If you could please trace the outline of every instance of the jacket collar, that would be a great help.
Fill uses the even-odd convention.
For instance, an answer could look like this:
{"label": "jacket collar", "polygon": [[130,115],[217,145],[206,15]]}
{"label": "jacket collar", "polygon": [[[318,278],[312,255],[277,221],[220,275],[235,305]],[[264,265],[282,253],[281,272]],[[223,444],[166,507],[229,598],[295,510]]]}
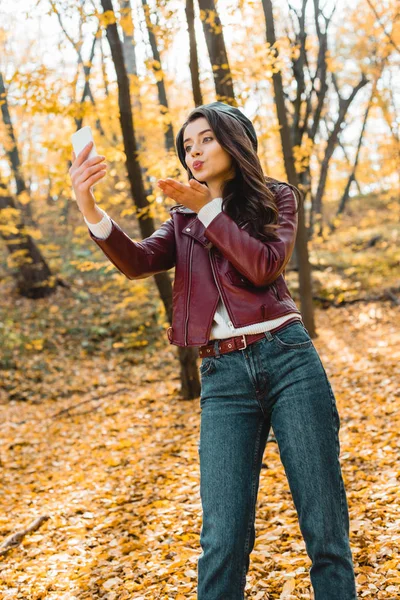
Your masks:
{"label": "jacket collar", "polygon": [[193,214],[197,214],[195,211],[187,207],[179,205],[173,205],[169,210],[169,212],[172,212],[174,210],[181,213]]}
{"label": "jacket collar", "polygon": [[195,211],[185,206],[175,205],[169,209],[169,212],[177,212],[185,214],[194,218],[188,221],[181,230],[181,233],[195,239],[205,247],[209,248],[213,245],[208,238],[204,235],[205,227],[203,223],[199,220]]}
{"label": "jacket collar", "polygon": [[[191,209],[187,207],[175,206],[170,208],[170,213],[174,208],[174,211],[186,214],[193,217],[192,219],[187,222],[181,230],[181,233],[195,239],[205,247],[209,249],[213,246],[213,243],[204,235],[205,227],[201,220],[197,218],[197,213]],[[245,229],[249,223],[244,223],[246,224],[241,225],[241,228]]]}

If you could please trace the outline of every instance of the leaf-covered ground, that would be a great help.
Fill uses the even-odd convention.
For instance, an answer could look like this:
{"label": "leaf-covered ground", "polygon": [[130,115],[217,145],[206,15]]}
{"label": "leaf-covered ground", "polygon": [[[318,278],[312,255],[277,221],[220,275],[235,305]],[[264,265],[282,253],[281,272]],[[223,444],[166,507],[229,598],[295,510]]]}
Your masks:
{"label": "leaf-covered ground", "polygon": [[[40,246],[51,267],[68,285],[46,299],[33,301],[18,297],[7,265],[0,263],[0,411],[0,455],[2,474],[0,493],[0,598],[28,600],[127,600],[195,600],[201,517],[198,452],[200,414],[199,399],[183,402],[179,396],[180,384],[176,348],[168,344],[166,330],[168,325],[153,279],[129,281],[114,268],[89,238],[78,214],[74,231],[58,226],[53,214]],[[360,600],[396,600],[400,597],[399,416],[400,395],[399,266],[399,205],[390,196],[353,199],[347,214],[332,235],[326,230],[310,243],[310,259],[313,265],[314,301],[320,307],[333,302],[341,308],[316,309],[315,318],[319,336],[314,341],[331,380],[341,417],[341,460],[350,510],[351,540]],[[257,505],[256,540],[247,580],[246,597],[259,600],[311,599],[308,558],[276,443],[272,440],[266,446]],[[1,556],[1,543],[47,516],[39,528],[26,534],[20,544]],[[293,297],[299,306],[297,272],[288,270],[287,279]],[[112,214],[134,238],[134,230],[117,215],[115,205]]]}
{"label": "leaf-covered ground", "polygon": [[[0,559],[0,597],[30,600],[118,599],[196,599],[196,565],[200,549],[201,508],[199,490],[198,440],[200,415],[199,400],[185,401],[179,400],[179,380],[174,350],[163,341],[158,352],[140,349],[141,361],[105,363],[102,357],[91,356],[64,364],[62,354],[58,359],[60,369],[58,381],[52,368],[53,399],[48,388],[44,399],[2,401],[1,445],[2,481],[0,500],[0,543],[44,514],[50,517],[37,531],[27,534],[20,544]],[[319,335],[314,341],[329,375],[335,393],[341,419],[341,460],[350,509],[352,546],[359,598],[393,600],[399,598],[400,574],[400,508],[399,504],[400,464],[399,370],[400,360],[399,308],[386,301],[315,311]],[[247,581],[247,597],[259,600],[311,598],[308,558],[276,443],[271,440],[266,447],[257,505],[256,540]],[[65,377],[68,395],[60,395]]]}

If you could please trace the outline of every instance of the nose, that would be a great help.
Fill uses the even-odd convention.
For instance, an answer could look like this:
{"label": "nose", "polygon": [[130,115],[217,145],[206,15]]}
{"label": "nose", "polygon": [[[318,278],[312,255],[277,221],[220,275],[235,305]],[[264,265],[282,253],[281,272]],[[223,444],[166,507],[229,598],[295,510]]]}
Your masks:
{"label": "nose", "polygon": [[199,155],[200,154],[200,150],[194,150],[194,146],[192,146],[191,152],[191,156],[194,157]]}

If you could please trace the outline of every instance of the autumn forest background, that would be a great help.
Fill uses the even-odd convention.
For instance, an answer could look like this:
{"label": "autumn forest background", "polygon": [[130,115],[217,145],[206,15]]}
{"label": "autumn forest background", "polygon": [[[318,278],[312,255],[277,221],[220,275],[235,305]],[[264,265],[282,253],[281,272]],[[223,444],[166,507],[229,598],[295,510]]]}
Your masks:
{"label": "autumn forest background", "polygon": [[[187,181],[175,152],[174,137],[191,108],[218,99],[241,108],[255,125],[264,173],[295,184],[306,194],[295,249],[285,277],[330,378],[340,414],[341,461],[350,511],[352,548],[359,598],[394,600],[400,597],[399,413],[400,197],[400,95],[399,83],[400,15],[396,0],[336,0],[17,0],[0,3],[0,469],[0,598],[64,600],[97,599],[116,600],[195,599],[201,518],[198,454],[200,410],[199,358],[195,349],[169,345],[166,333],[172,317],[173,270],[144,280],[126,280],[93,242],[75,201],[68,172],[72,159],[71,134],[87,124],[92,127],[98,152],[106,156],[108,174],[94,189],[97,202],[137,242],[159,228],[174,201],[161,195],[156,180],[170,176]],[[309,577],[310,566],[273,431],[266,446],[257,504],[256,541],[247,578],[246,597],[258,600],[314,598]]]}

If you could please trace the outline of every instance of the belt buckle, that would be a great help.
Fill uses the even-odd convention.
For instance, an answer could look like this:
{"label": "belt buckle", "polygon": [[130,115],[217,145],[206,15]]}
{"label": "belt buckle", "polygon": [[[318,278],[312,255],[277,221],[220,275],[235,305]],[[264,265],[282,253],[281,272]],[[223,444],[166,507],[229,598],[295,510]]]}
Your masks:
{"label": "belt buckle", "polygon": [[242,340],[244,344],[243,348],[237,348],[240,350],[244,350],[247,346],[247,340],[246,342],[245,334],[242,334]]}

